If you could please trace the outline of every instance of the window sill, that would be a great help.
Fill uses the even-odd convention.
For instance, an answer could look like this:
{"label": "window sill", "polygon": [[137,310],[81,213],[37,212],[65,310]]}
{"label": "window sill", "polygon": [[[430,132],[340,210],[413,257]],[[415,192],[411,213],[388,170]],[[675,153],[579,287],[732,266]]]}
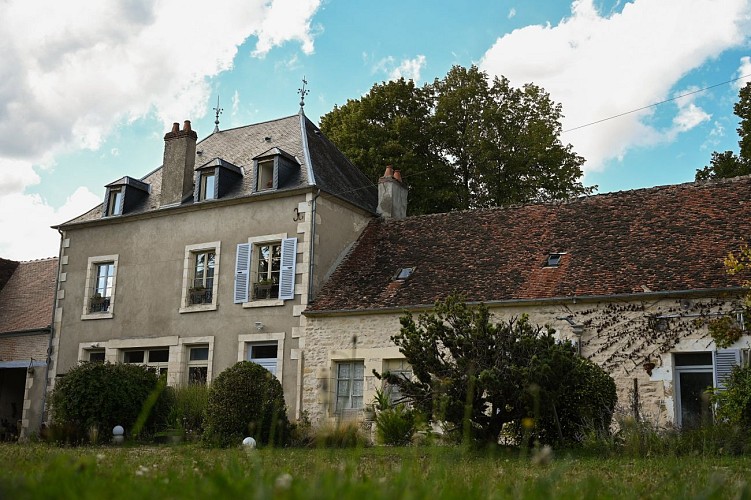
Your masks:
{"label": "window sill", "polygon": [[201,312],[208,311],[213,311],[217,310],[217,304],[201,304],[199,305],[193,305],[186,307],[182,307],[178,310],[180,314],[187,313]]}
{"label": "window sill", "polygon": [[255,300],[248,302],[243,303],[242,306],[244,308],[269,307],[282,306],[284,305],[284,300],[278,299],[261,299],[259,300]]}
{"label": "window sill", "polygon": [[113,318],[113,312],[102,312],[100,313],[92,313],[82,314],[81,320],[90,320],[109,319]]}

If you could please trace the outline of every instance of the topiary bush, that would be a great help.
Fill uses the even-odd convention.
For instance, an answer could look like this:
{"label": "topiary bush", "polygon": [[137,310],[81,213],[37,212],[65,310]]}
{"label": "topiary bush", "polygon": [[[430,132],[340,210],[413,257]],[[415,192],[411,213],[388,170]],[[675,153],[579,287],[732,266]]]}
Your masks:
{"label": "topiary bush", "polygon": [[168,395],[164,390],[165,383],[156,374],[139,365],[83,362],[69,371],[65,376],[58,380],[49,400],[51,418],[54,428],[66,430],[59,439],[76,444],[83,441],[106,442],[111,438],[111,429],[117,425],[123,426],[127,434],[131,434],[140,415],[142,420],[136,433],[146,435],[165,428],[170,404]]}
{"label": "topiary bush", "polygon": [[204,443],[210,446],[225,446],[239,445],[244,437],[249,436],[253,437],[259,445],[285,445],[289,432],[289,424],[281,383],[266,369],[255,363],[245,361],[237,363],[220,374],[212,383],[209,389],[205,426],[203,438]]}

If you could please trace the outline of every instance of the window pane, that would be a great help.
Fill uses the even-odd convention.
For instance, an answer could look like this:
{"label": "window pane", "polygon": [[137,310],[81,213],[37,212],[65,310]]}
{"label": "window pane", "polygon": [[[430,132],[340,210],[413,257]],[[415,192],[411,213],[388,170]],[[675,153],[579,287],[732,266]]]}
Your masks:
{"label": "window pane", "polygon": [[143,349],[138,351],[126,351],[124,354],[124,363],[144,363],[144,353]]}
{"label": "window pane", "polygon": [[205,385],[207,381],[207,367],[190,367],[188,373],[188,383],[191,384]]}
{"label": "window pane", "polygon": [[353,397],[356,396],[360,396],[360,398],[363,394],[363,385],[364,385],[362,380],[356,380],[354,381],[353,382],[352,393]]}
{"label": "window pane", "polygon": [[200,199],[207,200],[214,199],[215,185],[215,175],[212,173],[207,173],[202,175],[202,191]]}
{"label": "window pane", "polygon": [[189,359],[190,361],[203,360],[208,360],[208,354],[209,350],[208,347],[194,347],[190,349]]}
{"label": "window pane", "polygon": [[357,363],[353,363],[354,367],[354,378],[362,380],[364,375],[364,363],[360,362],[355,362]]}
{"label": "window pane", "polygon": [[169,349],[160,349],[158,350],[149,350],[149,363],[168,362],[169,360]]}
{"label": "window pane", "polygon": [[348,379],[350,375],[350,364],[348,363],[342,363],[338,364],[338,378],[346,378]]}
{"label": "window pane", "polygon": [[350,393],[349,388],[349,381],[347,380],[339,380],[337,386],[337,395],[340,397],[349,396]]}
{"label": "window pane", "polygon": [[92,362],[104,362],[105,360],[105,352],[103,351],[90,351],[89,354],[89,361]]}
{"label": "window pane", "polygon": [[354,397],[353,395],[351,404],[351,408],[362,408],[363,406],[363,398],[361,397]]}
{"label": "window pane", "polygon": [[675,366],[709,366],[713,365],[712,354],[711,352],[693,352],[691,353],[685,353],[675,354]]}
{"label": "window pane", "polygon": [[251,348],[251,357],[254,359],[277,359],[277,345],[252,345]]}

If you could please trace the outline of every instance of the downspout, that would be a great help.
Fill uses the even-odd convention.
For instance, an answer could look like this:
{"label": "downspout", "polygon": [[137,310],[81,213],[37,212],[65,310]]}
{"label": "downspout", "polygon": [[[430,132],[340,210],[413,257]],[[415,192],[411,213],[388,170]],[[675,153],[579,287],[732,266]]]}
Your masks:
{"label": "downspout", "polygon": [[321,191],[319,188],[318,191],[313,197],[311,204],[311,234],[309,256],[309,272],[308,295],[307,305],[311,303],[313,299],[313,280],[315,243],[316,231],[316,216],[317,198],[321,195]]}
{"label": "downspout", "polygon": [[49,337],[47,353],[44,387],[42,398],[42,414],[41,423],[46,422],[46,415],[47,411],[46,406],[46,397],[48,392],[50,368],[52,358],[53,340],[55,333],[55,321],[58,299],[58,292],[60,280],[60,273],[62,261],[64,233],[58,228],[56,228],[60,236],[60,241],[58,257],[58,267],[56,275],[52,316],[49,331]]}

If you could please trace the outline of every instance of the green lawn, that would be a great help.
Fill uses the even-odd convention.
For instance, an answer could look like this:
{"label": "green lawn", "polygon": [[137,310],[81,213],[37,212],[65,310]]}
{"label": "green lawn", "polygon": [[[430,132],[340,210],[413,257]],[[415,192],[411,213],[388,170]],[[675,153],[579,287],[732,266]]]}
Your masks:
{"label": "green lawn", "polygon": [[528,458],[514,454],[467,452],[455,447],[373,448],[353,450],[314,449],[254,450],[250,453],[240,450],[208,450],[192,445],[153,447],[99,447],[59,448],[42,444],[21,445],[1,444],[0,449],[0,498],[94,498],[98,499],[137,498],[356,498],[360,500],[368,498],[458,498],[465,500],[490,498],[751,498],[751,457],[729,458],[682,457],[637,459],[555,456],[549,465],[536,465]]}

